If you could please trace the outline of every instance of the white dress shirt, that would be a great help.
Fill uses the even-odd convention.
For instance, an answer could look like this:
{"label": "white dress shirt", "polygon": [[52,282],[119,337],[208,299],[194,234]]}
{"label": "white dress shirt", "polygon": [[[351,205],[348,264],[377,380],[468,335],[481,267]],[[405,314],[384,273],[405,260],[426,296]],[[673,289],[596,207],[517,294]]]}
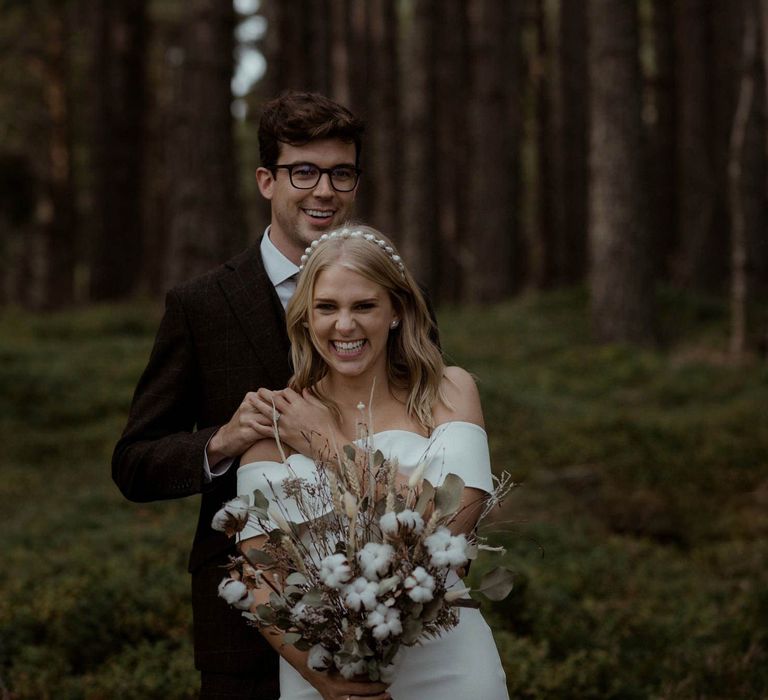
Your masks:
{"label": "white dress shirt", "polygon": [[[288,259],[272,242],[269,237],[270,227],[268,226],[261,240],[260,251],[265,270],[276,291],[284,310],[296,290],[296,277],[299,271],[298,266]],[[222,460],[212,469],[209,463],[207,455],[207,443],[204,452],[204,480],[207,484],[214,478],[226,473],[234,460]]]}

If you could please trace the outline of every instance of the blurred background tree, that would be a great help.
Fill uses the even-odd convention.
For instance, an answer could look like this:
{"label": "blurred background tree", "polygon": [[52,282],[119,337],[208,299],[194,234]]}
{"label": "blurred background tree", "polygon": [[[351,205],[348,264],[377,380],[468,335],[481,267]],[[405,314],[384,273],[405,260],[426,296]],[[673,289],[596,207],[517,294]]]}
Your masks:
{"label": "blurred background tree", "polygon": [[[156,299],[167,286],[221,262],[261,233],[269,215],[252,182],[257,160],[256,130],[261,103],[285,89],[319,90],[344,103],[368,121],[368,135],[357,214],[394,237],[438,302],[494,302],[528,290],[584,284],[591,289],[593,323],[597,339],[648,343],[658,339],[654,298],[658,285],[732,298],[735,356],[765,344],[768,279],[765,46],[766,8],[762,0],[709,1],[695,0],[572,3],[561,0],[293,0],[238,0],[233,4],[211,0],[0,0],[0,167],[2,303],[42,310],[147,295]],[[745,56],[745,36],[754,48]]]}

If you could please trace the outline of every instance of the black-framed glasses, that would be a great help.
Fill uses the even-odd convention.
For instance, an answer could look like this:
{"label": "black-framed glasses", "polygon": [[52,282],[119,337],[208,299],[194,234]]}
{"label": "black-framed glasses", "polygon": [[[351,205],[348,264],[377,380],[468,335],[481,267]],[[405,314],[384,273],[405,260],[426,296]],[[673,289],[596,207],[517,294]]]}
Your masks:
{"label": "black-framed glasses", "polygon": [[353,190],[357,184],[361,170],[357,167],[346,165],[338,165],[331,168],[323,168],[311,163],[296,163],[298,164],[274,165],[272,169],[287,169],[292,186],[298,189],[312,189],[317,186],[323,174],[327,173],[334,190],[341,192],[348,192]]}

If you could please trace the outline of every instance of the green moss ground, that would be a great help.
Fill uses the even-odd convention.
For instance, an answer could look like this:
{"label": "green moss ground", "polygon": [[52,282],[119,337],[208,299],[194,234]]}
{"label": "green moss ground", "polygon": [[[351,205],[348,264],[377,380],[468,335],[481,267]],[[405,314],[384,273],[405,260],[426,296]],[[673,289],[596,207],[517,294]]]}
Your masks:
{"label": "green moss ground", "polygon": [[[724,361],[726,311],[716,301],[663,296],[663,350],[591,344],[583,292],[570,291],[523,299],[486,309],[443,309],[439,314],[443,345],[452,361],[473,370],[480,384],[496,469],[509,469],[520,483],[489,528],[492,539],[509,547],[503,563],[518,572],[516,589],[506,601],[485,607],[506,666],[512,698],[763,698],[768,694],[768,366],[755,360],[737,368]],[[185,562],[197,512],[196,499],[140,505],[124,501],[110,479],[109,456],[124,421],[132,390],[148,354],[160,312],[153,306],[132,305],[33,317],[7,310],[0,318],[0,552],[0,682],[18,698],[192,698],[198,685],[191,659],[189,593]],[[500,561],[488,557],[473,568],[472,579]]]}

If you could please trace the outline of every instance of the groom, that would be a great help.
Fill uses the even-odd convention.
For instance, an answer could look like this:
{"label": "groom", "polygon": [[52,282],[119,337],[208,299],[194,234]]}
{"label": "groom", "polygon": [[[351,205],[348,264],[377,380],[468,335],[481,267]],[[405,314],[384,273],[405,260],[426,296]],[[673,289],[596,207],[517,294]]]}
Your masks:
{"label": "groom", "polygon": [[300,258],[308,244],[349,217],[357,189],[363,123],[344,107],[318,94],[288,92],[265,106],[259,129],[261,164],[256,173],[260,193],[271,202],[271,223],[258,242],[219,268],[169,291],[166,298],[166,308],[149,361],[135,392],[127,425],[113,453],[112,476],[126,498],[141,502],[202,494],[198,524],[190,557],[196,667],[201,671],[201,698],[256,698],[267,700],[278,697],[277,657],[259,633],[216,595],[228,554],[235,553],[231,541],[211,528],[212,517],[224,501],[235,497],[236,471],[232,462],[260,437],[249,393],[263,387],[273,389],[285,387],[291,374],[284,310],[293,292]]}

